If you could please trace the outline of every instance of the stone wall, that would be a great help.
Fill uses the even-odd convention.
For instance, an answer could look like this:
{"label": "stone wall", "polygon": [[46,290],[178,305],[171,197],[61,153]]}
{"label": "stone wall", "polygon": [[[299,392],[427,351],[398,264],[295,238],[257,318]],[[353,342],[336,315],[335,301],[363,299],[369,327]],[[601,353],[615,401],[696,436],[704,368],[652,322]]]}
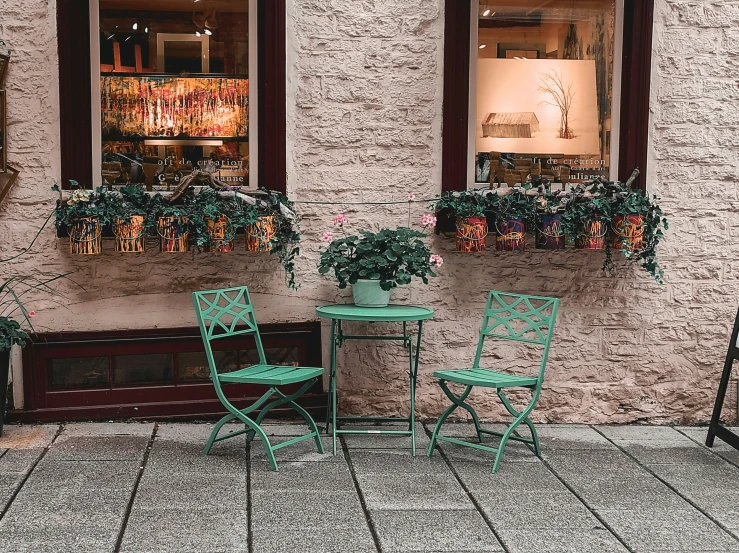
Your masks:
{"label": "stone wall", "polygon": [[[739,6],[725,2],[656,0],[649,189],[660,194],[672,227],[661,253],[667,285],[653,284],[645,273],[621,263],[615,278],[600,273],[601,258],[584,252],[503,254],[456,254],[451,239],[431,237],[432,249],[446,258],[439,277],[428,286],[416,283],[397,292],[396,299],[435,307],[437,316],[426,327],[417,405],[422,417],[435,417],[447,403],[430,375],[436,368],[462,366],[471,361],[487,289],[556,295],[563,301],[545,386],[536,419],[560,422],[701,422],[709,417],[739,289],[736,230],[739,219],[736,187],[739,113],[735,40],[739,34]],[[441,188],[441,125],[444,33],[442,0],[288,0],[288,193],[297,200],[378,201],[433,197]],[[65,309],[43,301],[35,305],[39,330],[117,329],[195,325],[188,293],[194,289],[246,283],[252,288],[261,322],[314,319],[314,306],[347,298],[315,271],[321,236],[338,212],[350,217],[349,231],[419,223],[425,204],[390,206],[340,206],[300,205],[304,241],[298,266],[302,288],[297,292],[287,291],[277,262],[269,257],[243,253],[169,256],[151,251],[139,256],[117,256],[109,251],[94,259],[71,258],[51,228],[44,231],[31,252],[12,264],[15,271],[70,272],[84,290],[66,282]],[[0,35],[15,52],[8,80],[10,161],[23,170],[16,189],[0,213],[0,256],[5,258],[29,243],[54,204],[49,187],[59,176],[58,89],[54,0],[0,0]],[[406,361],[400,348],[391,344],[347,345],[340,359],[341,408],[346,412],[397,413],[406,405]],[[489,348],[489,361],[514,370],[533,370],[531,353],[518,346]],[[489,419],[501,416],[490,393],[479,391],[471,399]]]}

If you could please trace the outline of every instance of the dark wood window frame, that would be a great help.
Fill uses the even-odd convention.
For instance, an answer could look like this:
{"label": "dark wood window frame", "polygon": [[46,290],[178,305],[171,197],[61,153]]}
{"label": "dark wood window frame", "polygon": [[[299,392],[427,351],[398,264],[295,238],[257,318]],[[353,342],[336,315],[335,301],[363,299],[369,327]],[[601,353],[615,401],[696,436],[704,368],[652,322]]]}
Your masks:
{"label": "dark wood window frame", "polygon": [[[53,359],[109,357],[109,371],[113,372],[115,356],[173,354],[204,352],[201,336],[198,328],[72,333],[49,333],[32,336],[32,343],[23,349],[24,409],[9,411],[9,420],[22,422],[43,421],[186,416],[217,416],[225,412],[209,380],[180,380],[176,364],[171,383],[147,382],[116,385],[112,383],[84,389],[53,389],[50,385],[51,364]],[[264,348],[297,347],[299,363],[303,366],[323,366],[322,362],[320,322],[259,325]],[[266,391],[266,386],[230,385],[225,391],[238,407],[245,409]],[[325,413],[326,395],[319,380],[301,399],[300,403],[315,414]],[[254,349],[253,336],[238,336],[214,342],[214,351]]]}
{"label": "dark wood window frame", "polygon": [[[90,29],[89,20],[90,0],[57,0],[57,22],[59,69],[61,175],[63,188],[68,188],[70,179],[84,184],[99,182],[92,173],[92,129],[91,110]],[[286,193],[286,25],[285,0],[258,0],[257,14],[258,58],[257,84],[258,94],[258,185]]]}
{"label": "dark wood window frame", "polygon": [[[649,111],[654,0],[625,0],[624,17],[618,178],[625,181],[637,166],[642,173],[635,184],[645,190],[649,125]],[[469,86],[470,68],[471,2],[467,0],[446,0],[445,6],[444,83],[442,179],[442,191],[460,191],[467,189],[468,169]]]}

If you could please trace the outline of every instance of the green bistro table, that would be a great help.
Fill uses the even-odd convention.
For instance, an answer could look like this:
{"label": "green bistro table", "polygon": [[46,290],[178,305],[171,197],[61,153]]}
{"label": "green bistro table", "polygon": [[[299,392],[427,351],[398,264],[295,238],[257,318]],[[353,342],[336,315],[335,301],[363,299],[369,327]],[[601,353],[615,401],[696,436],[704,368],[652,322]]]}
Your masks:
{"label": "green bistro table", "polygon": [[[352,304],[338,304],[318,307],[315,311],[320,318],[331,319],[331,351],[329,373],[329,392],[330,396],[327,408],[326,431],[331,423],[333,446],[333,454],[336,455],[336,442],[338,434],[381,434],[410,435],[412,443],[412,455],[416,456],[415,425],[415,394],[422,336],[423,321],[431,318],[434,313],[430,308],[400,305],[391,305],[381,308],[358,307]],[[408,417],[399,417],[337,416],[337,348],[342,347],[347,340],[361,340],[402,341],[409,354],[410,408]],[[343,334],[342,321],[377,322],[402,322],[403,335],[359,335]],[[338,421],[367,422],[382,422],[399,421],[408,423],[408,430],[346,430],[337,428]],[[408,322],[418,322],[418,330],[414,347],[413,334],[408,331]]]}

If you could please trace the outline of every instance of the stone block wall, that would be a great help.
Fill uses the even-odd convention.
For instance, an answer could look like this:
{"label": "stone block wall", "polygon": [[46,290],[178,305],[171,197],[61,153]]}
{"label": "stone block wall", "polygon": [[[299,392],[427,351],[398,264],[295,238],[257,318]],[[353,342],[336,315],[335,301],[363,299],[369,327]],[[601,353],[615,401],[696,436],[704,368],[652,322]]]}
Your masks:
{"label": "stone block wall", "polygon": [[[437,368],[462,366],[471,362],[487,290],[494,289],[560,296],[561,310],[545,387],[535,418],[555,422],[700,422],[708,419],[739,294],[738,268],[737,123],[736,37],[739,33],[739,6],[723,1],[656,0],[654,42],[649,190],[659,193],[671,225],[661,256],[667,285],[659,287],[643,272],[620,262],[614,278],[600,273],[601,257],[584,252],[455,254],[452,239],[431,236],[432,249],[446,259],[439,276],[427,287],[418,282],[397,291],[395,299],[435,307],[436,315],[425,329],[417,408],[422,417],[436,417],[447,403],[430,375]],[[444,14],[444,0],[288,0],[288,191],[298,201],[364,202],[429,198],[440,192]],[[96,259],[71,258],[51,228],[44,231],[31,252],[0,270],[68,272],[85,288],[64,283],[65,309],[43,300],[37,305],[39,330],[117,329],[195,325],[188,293],[195,289],[245,283],[252,289],[261,322],[312,320],[316,304],[343,301],[349,296],[315,271],[322,235],[338,212],[349,216],[348,232],[420,223],[426,204],[347,206],[300,204],[303,236],[299,292],[287,291],[278,263],[267,256],[243,253],[168,256],[151,249],[143,255],[120,257],[109,251]],[[23,170],[15,191],[0,212],[0,257],[9,257],[28,244],[54,204],[49,187],[59,176],[58,89],[54,0],[0,0],[0,35],[15,52],[8,80],[10,161]],[[349,343],[340,356],[341,409],[348,413],[403,413],[407,400],[407,362],[401,347],[383,343],[360,346]],[[512,370],[533,371],[533,353],[520,345],[488,347],[488,362]],[[473,392],[472,400],[490,420],[502,416],[491,393]],[[728,419],[736,416],[736,396],[733,392],[725,411]]]}

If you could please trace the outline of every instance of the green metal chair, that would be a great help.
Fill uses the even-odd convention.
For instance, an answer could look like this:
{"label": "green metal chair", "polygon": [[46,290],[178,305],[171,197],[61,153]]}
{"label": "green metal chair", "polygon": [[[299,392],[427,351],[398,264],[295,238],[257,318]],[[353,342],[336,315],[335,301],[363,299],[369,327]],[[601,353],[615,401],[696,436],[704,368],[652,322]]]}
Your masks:
{"label": "green metal chair", "polygon": [[[208,455],[214,442],[224,440],[246,433],[249,442],[258,434],[265,447],[272,470],[278,471],[274,451],[307,439],[314,438],[319,454],[324,452],[317,427],[313,419],[306,410],[294,401],[306,391],[322,376],[324,368],[316,368],[272,365],[267,363],[248,289],[244,286],[217,290],[194,292],[192,297],[210,369],[210,374],[217,396],[229,413],[216,423],[203,451],[204,455]],[[211,340],[253,333],[260,363],[221,375],[217,372],[211,345]],[[289,440],[273,446],[260,426],[269,411],[284,405],[291,407],[303,417],[311,430],[309,434]],[[242,410],[237,409],[226,397],[222,385],[230,383],[265,385],[270,387],[252,406]],[[247,428],[218,437],[219,432],[225,423],[236,419],[242,421]],[[280,391],[280,386],[302,383],[298,390],[288,395]],[[261,407],[259,414],[255,420],[247,416]],[[275,395],[275,400],[267,403]]]}
{"label": "green metal chair", "polygon": [[[490,291],[486,307],[473,366],[467,369],[445,370],[435,372],[434,377],[439,379],[440,387],[452,402],[451,406],[443,412],[434,429],[427,455],[432,456],[437,439],[443,441],[496,453],[492,472],[497,473],[506,443],[509,439],[533,444],[537,457],[542,455],[536,430],[529,416],[536,404],[541,391],[551,341],[559,305],[559,299]],[[484,341],[487,337],[544,346],[538,376],[521,376],[480,367]],[[482,429],[478,416],[474,409],[465,401],[475,386],[495,388],[498,396],[506,409],[515,418],[504,433]],[[440,435],[440,429],[450,414],[460,407],[468,411],[473,418],[479,443],[474,443]],[[530,403],[520,412],[513,407],[503,391],[507,388],[527,388],[533,391]],[[483,433],[502,438],[497,449],[483,444]],[[448,389],[447,381],[464,385],[466,389],[458,397]],[[522,423],[526,424],[531,432],[532,438],[523,437],[514,431]]]}

